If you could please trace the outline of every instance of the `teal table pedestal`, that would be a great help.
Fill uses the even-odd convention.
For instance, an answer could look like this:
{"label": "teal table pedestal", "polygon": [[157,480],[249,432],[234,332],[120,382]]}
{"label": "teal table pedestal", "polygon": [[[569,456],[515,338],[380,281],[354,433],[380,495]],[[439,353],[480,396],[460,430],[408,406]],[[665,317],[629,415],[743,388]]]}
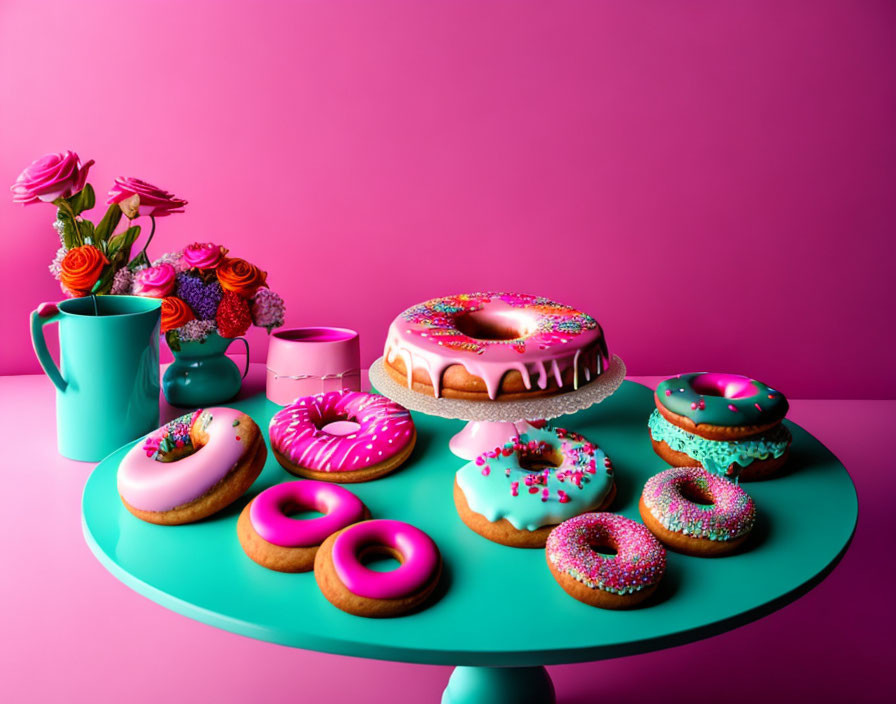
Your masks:
{"label": "teal table pedestal", "polygon": [[555,690],[550,677],[543,666],[515,668],[457,666],[454,670],[441,699],[441,704],[555,704]]}
{"label": "teal table pedestal", "polygon": [[[230,507],[199,523],[174,527],[150,525],[135,518],[122,505],[116,489],[116,470],[128,447],[121,448],[98,465],[85,485],[82,508],[84,535],[95,556],[115,577],[155,602],[191,618],[245,636],[302,649],[383,660],[457,666],[444,693],[443,704],[551,703],[554,691],[544,665],[601,660],[662,649],[717,635],[762,617],[799,598],[826,576],[848,547],[857,519],[857,494],[846,470],[833,454],[799,426],[787,422],[794,439],[787,472],[772,480],[744,484],[758,506],[758,523],[742,551],[724,558],[702,559],[669,552],[666,574],[656,593],[640,608],[620,612],[593,608],[569,597],[550,575],[542,550],[513,549],[491,542],[468,529],[458,517],[451,494],[455,472],[464,462],[449,451],[449,441],[464,423],[413,413],[419,439],[410,460],[384,479],[350,486],[375,517],[407,521],[427,532],[439,546],[444,562],[443,578],[424,609],[393,619],[362,619],[336,609],[322,596],[312,574],[284,574],[263,569],[245,555],[236,537],[236,520],[247,501],[269,486],[294,479],[270,456],[261,474],[247,494]],[[639,521],[638,500],[646,479],[667,467],[651,448],[646,422],[654,406],[653,392],[628,380],[605,402],[553,422],[584,434],[613,458],[618,492],[612,510]],[[267,438],[268,421],[279,408],[260,394],[231,402],[256,420]]]}

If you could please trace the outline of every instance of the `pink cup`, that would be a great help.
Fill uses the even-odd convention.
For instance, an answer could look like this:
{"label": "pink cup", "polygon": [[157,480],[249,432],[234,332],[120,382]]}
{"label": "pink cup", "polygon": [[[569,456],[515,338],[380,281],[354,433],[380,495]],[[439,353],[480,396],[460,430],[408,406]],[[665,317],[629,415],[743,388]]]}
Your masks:
{"label": "pink cup", "polygon": [[349,329],[333,327],[308,327],[279,330],[271,336],[267,358],[267,371],[266,394],[268,399],[280,405],[286,405],[298,398],[330,391],[346,389],[360,391],[360,353],[358,332]]}

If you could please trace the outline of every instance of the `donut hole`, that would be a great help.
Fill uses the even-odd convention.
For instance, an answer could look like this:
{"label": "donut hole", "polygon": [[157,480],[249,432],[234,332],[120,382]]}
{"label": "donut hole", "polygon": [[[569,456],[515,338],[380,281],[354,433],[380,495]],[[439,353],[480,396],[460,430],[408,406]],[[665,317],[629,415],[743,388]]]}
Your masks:
{"label": "donut hole", "polygon": [[595,541],[589,542],[588,547],[594,552],[602,556],[609,557],[615,557],[618,553],[618,549],[607,541],[597,540]]}
{"label": "donut hole", "polygon": [[357,432],[361,427],[356,418],[349,414],[331,414],[321,418],[315,425],[318,430],[331,435],[338,436],[345,436]]}
{"label": "donut hole", "polygon": [[704,506],[713,506],[715,503],[709,495],[698,486],[691,483],[686,483],[679,487],[679,492],[682,498],[692,503]]}
{"label": "donut hole", "polygon": [[396,550],[384,545],[375,544],[362,547],[358,554],[358,560],[365,568],[378,572],[386,572],[393,571],[399,568],[403,562],[401,554]]}
{"label": "donut hole", "polygon": [[563,456],[555,447],[547,447],[546,449],[534,451],[526,449],[519,452],[519,463],[522,469],[529,471],[538,472],[548,468],[557,468],[561,466],[563,462]]}
{"label": "donut hole", "polygon": [[295,502],[287,502],[281,506],[281,510],[284,515],[292,519],[301,520],[311,520],[323,517],[326,513],[316,510],[315,508],[301,505]]}
{"label": "donut hole", "polygon": [[530,321],[514,312],[500,313],[481,311],[464,312],[455,317],[454,324],[457,330],[471,338],[481,340],[512,340],[528,336],[534,330]]}
{"label": "donut hole", "polygon": [[691,383],[693,390],[700,395],[719,397],[733,400],[751,397],[759,393],[758,387],[747,377],[729,374],[706,373],[695,377]]}

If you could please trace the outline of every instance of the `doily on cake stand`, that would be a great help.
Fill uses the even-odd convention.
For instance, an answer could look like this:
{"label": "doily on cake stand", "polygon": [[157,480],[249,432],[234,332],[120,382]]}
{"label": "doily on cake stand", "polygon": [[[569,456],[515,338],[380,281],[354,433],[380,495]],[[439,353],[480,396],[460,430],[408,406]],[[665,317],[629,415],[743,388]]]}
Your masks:
{"label": "doily on cake stand", "polygon": [[525,400],[503,401],[474,401],[431,397],[411,390],[393,380],[385,370],[382,357],[376,360],[369,369],[370,383],[378,392],[412,411],[443,418],[469,421],[464,429],[452,437],[449,443],[450,450],[461,459],[471,460],[484,452],[504,444],[508,439],[525,431],[529,420],[546,420],[584,410],[610,397],[622,385],[627,369],[619,356],[613,355],[608,368],[594,380],[580,389],[554,396]]}

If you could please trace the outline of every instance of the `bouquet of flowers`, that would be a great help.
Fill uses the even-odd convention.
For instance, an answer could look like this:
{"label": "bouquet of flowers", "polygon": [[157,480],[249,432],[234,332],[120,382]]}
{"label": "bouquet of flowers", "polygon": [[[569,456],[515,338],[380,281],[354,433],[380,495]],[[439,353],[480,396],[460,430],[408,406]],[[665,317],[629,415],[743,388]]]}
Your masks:
{"label": "bouquet of flowers", "polygon": [[[107,201],[109,207],[97,225],[82,215],[94,207],[97,198],[86,178],[94,160],[82,164],[78,154],[68,151],[42,156],[23,171],[12,186],[13,201],[27,205],[44,202],[53,204],[57,209],[54,227],[60,238],[60,246],[49,268],[66,295],[73,297],[102,294],[139,295],[163,299],[161,328],[170,347],[176,351],[182,342],[202,342],[212,333],[227,338],[240,337],[253,324],[270,330],[284,323],[284,306],[282,298],[267,287],[267,274],[245,260],[226,256],[228,250],[218,245],[196,243],[151,262],[145,252],[155,232],[156,218],[182,212],[188,202],[137,178],[116,178]],[[144,216],[150,218],[152,229],[141,251],[131,259],[131,250],[142,229],[133,221]],[[127,219],[127,227],[116,234],[122,216]]]}
{"label": "bouquet of flowers", "polygon": [[139,266],[134,270],[123,269],[117,274],[114,288],[116,292],[162,299],[161,328],[170,347],[177,352],[182,342],[203,342],[211,333],[227,338],[240,337],[254,324],[269,331],[284,324],[284,300],[266,286],[267,273],[244,259],[227,257],[227,248],[213,243],[193,243],[182,250],[166,253],[147,267]]}
{"label": "bouquet of flowers", "polygon": [[[76,152],[68,151],[45,155],[24,169],[12,186],[13,201],[25,205],[43,202],[50,203],[58,208],[53,226],[59,236],[60,246],[49,268],[66,295],[73,297],[120,292],[114,291],[116,275],[124,269],[133,270],[149,264],[146,249],[155,231],[155,218],[182,212],[187,202],[145,181],[134,178],[116,178],[109,192],[108,209],[100,221],[95,224],[83,215],[96,205],[95,191],[87,181],[89,169],[95,162],[91,160],[83,164]],[[133,221],[142,216],[149,216],[153,227],[142,250],[134,258],[130,257],[132,246],[141,234],[141,227]],[[127,219],[127,227],[116,234],[117,228],[123,216]]]}

